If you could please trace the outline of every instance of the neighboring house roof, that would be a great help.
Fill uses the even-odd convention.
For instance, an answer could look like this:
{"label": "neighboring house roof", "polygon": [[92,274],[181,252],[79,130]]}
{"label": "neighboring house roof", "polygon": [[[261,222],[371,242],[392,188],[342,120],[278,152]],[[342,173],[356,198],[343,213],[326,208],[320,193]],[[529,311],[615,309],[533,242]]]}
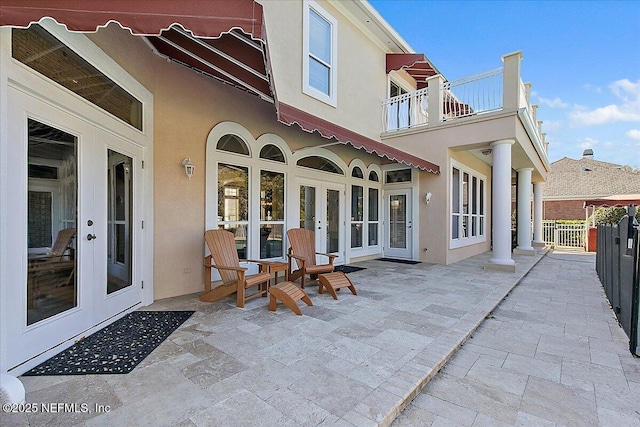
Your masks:
{"label": "neighboring house roof", "polygon": [[584,157],[578,160],[565,157],[550,164],[550,169],[544,189],[544,199],[549,200],[590,199],[616,195],[627,195],[640,193],[640,170],[635,170],[630,167],[596,160]]}

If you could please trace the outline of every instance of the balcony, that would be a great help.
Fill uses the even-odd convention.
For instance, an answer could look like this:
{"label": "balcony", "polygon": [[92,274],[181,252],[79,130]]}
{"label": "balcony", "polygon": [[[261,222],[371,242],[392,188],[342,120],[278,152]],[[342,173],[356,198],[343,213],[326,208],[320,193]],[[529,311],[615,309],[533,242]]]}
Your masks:
{"label": "balcony", "polygon": [[537,105],[531,105],[530,100],[531,84],[522,82],[520,75],[521,54],[517,52],[503,57],[503,67],[494,69],[453,81],[445,81],[440,74],[427,79],[427,87],[387,99],[382,102],[382,139],[398,135],[424,131],[441,127],[445,124],[452,125],[487,119],[509,112],[516,112],[531,135],[531,140],[538,140],[540,151],[547,155],[547,148],[541,128],[542,122],[537,121],[536,115]]}

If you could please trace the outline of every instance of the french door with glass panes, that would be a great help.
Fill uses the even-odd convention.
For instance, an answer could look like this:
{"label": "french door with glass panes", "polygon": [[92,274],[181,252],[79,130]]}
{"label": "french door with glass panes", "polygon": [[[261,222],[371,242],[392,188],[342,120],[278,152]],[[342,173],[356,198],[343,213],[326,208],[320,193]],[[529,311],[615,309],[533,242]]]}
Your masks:
{"label": "french door with glass panes", "polygon": [[385,191],[385,233],[384,256],[393,258],[408,259],[412,259],[412,224],[411,193],[410,189]]}
{"label": "french door with glass panes", "polygon": [[8,257],[11,267],[7,277],[17,285],[8,288],[5,297],[10,303],[10,312],[3,317],[9,324],[5,329],[12,346],[7,365],[11,368],[76,337],[102,322],[142,302],[141,284],[135,266],[140,254],[139,238],[141,226],[140,218],[141,152],[139,147],[59,108],[11,87],[8,91],[9,110],[8,133],[12,143],[8,148],[8,173],[14,180],[9,196],[14,212],[8,216],[8,235],[15,245]]}
{"label": "french door with glass panes", "polygon": [[345,186],[342,184],[304,180],[300,179],[299,184],[300,208],[300,228],[312,229],[315,234],[316,252],[337,254],[338,256],[334,263],[339,264],[344,262],[345,210],[344,198]]}

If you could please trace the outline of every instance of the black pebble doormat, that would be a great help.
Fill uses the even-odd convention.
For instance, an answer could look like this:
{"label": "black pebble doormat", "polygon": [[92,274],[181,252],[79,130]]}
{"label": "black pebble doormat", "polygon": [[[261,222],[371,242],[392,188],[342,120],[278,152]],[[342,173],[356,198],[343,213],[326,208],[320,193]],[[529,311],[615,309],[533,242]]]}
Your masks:
{"label": "black pebble doormat", "polygon": [[346,274],[366,269],[367,268],[361,267],[350,266],[344,265],[339,265],[341,266],[336,266],[334,269],[335,272],[342,272]]}
{"label": "black pebble doormat", "polygon": [[22,375],[28,376],[49,375],[125,374],[131,371],[175,330],[192,315],[195,311],[134,311],[113,323],[98,331],[27,372]]}
{"label": "black pebble doormat", "polygon": [[391,262],[395,263],[408,264],[413,265],[421,263],[419,262],[421,261],[416,261],[400,259],[384,258],[380,258],[377,260],[382,261]]}

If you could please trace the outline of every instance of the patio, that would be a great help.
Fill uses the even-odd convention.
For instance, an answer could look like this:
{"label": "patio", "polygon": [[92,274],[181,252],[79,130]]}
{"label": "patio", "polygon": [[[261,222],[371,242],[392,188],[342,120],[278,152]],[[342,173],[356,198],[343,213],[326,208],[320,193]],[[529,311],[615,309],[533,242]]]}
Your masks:
{"label": "patio", "polygon": [[[196,294],[157,301],[144,310],[196,310],[195,314],[177,330],[131,373],[126,375],[23,377],[28,402],[77,404],[78,409],[62,413],[0,414],[1,425],[157,425],[245,426],[282,425],[297,426],[336,425],[388,425],[542,256],[513,255],[518,267],[515,274],[482,269],[491,254],[487,253],[448,266],[427,264],[411,265],[374,260],[353,264],[367,269],[348,274],[358,290],[358,297],[343,289],[336,302],[328,293],[319,296],[316,285],[306,287],[315,306],[302,306],[303,316],[297,316],[279,303],[276,313],[268,312],[268,299],[260,298],[249,301],[244,309],[235,308],[235,298],[229,297],[218,303],[201,303]],[[79,407],[87,403],[87,412]]]}

